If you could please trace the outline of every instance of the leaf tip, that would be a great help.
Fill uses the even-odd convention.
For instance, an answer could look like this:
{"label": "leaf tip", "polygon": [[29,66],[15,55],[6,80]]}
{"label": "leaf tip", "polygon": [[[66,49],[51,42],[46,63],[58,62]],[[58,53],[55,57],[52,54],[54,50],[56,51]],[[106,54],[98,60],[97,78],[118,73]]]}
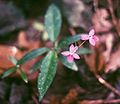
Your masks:
{"label": "leaf tip", "polygon": [[3,75],[0,77],[3,79],[6,77]]}
{"label": "leaf tip", "polygon": [[39,95],[39,102],[41,102],[42,101],[44,96],[43,95]]}
{"label": "leaf tip", "polygon": [[28,83],[28,80],[27,79],[23,80],[26,82],[24,83]]}

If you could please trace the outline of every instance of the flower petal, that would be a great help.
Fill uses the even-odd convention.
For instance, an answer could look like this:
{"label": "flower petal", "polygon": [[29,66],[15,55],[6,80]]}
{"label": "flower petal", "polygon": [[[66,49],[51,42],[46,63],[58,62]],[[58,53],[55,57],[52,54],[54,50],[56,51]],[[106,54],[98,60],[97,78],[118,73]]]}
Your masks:
{"label": "flower petal", "polygon": [[80,56],[78,54],[74,53],[73,56],[75,59],[80,59]]}
{"label": "flower petal", "polygon": [[95,30],[93,29],[91,29],[89,33],[90,36],[93,36],[95,34]]}
{"label": "flower petal", "polygon": [[70,63],[73,62],[74,58],[72,55],[71,55],[67,56],[68,63],[69,61]]}
{"label": "flower petal", "polygon": [[81,40],[88,40],[89,39],[89,35],[81,35]]}
{"label": "flower petal", "polygon": [[94,46],[95,46],[95,40],[92,38],[90,38],[89,41],[90,44]]}
{"label": "flower petal", "polygon": [[78,46],[75,46],[74,50],[74,54],[78,49]]}
{"label": "flower petal", "polygon": [[64,51],[60,53],[63,54],[61,55],[67,56],[71,53],[68,51]]}
{"label": "flower petal", "polygon": [[73,44],[71,44],[69,48],[69,51],[72,52],[73,52],[75,48]]}
{"label": "flower petal", "polygon": [[99,41],[99,39],[95,34],[94,37],[93,37],[95,41]]}

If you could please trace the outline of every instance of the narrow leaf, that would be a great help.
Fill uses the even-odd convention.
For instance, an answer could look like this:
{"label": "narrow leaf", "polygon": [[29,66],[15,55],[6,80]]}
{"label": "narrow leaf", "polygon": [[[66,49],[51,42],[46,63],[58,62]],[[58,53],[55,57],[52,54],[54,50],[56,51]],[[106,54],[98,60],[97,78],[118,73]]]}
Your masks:
{"label": "narrow leaf", "polygon": [[51,41],[54,42],[59,34],[61,27],[61,14],[58,8],[57,6],[56,8],[56,6],[52,4],[53,5],[50,5],[46,13],[45,18],[45,28],[48,34]]}
{"label": "narrow leaf", "polygon": [[32,73],[37,70],[40,69],[41,63],[42,65],[42,60],[37,61],[32,67],[31,66],[30,73]]}
{"label": "narrow leaf", "polygon": [[89,54],[93,52],[93,51],[87,48],[80,48],[77,50],[77,54],[81,55],[85,54]]}
{"label": "narrow leaf", "polygon": [[40,68],[41,72],[39,75],[38,80],[38,89],[40,96],[39,94],[39,98],[40,102],[48,89],[52,82],[56,72],[57,62],[57,53],[53,51],[50,51],[47,55],[43,60],[41,66],[41,70]]}
{"label": "narrow leaf", "polygon": [[8,58],[15,66],[17,63],[17,61],[15,57],[11,56],[8,57]]}
{"label": "narrow leaf", "polygon": [[18,60],[17,64],[19,65],[23,64],[28,61],[34,58],[43,54],[49,50],[48,48],[37,48],[39,49],[32,50],[32,51],[28,53],[19,60]]}
{"label": "narrow leaf", "polygon": [[19,69],[19,73],[22,79],[27,83],[28,83],[28,81],[26,73],[21,70],[23,69]]}
{"label": "narrow leaf", "polygon": [[74,61],[70,63],[67,61],[66,57],[65,57],[61,55],[60,54],[59,58],[63,65],[67,66],[66,67],[75,71],[78,71],[78,68],[75,62]]}
{"label": "narrow leaf", "polygon": [[3,73],[2,78],[4,78],[15,72],[17,69],[17,67],[12,67],[10,68]]}
{"label": "narrow leaf", "polygon": [[80,40],[81,39],[81,35],[74,35],[76,36],[67,37],[61,40],[58,45],[58,48],[62,48],[67,46],[71,44]]}

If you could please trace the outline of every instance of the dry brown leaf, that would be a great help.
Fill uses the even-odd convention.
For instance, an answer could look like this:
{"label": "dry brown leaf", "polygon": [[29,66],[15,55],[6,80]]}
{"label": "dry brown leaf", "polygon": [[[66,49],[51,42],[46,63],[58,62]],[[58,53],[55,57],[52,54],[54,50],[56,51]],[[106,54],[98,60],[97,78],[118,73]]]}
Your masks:
{"label": "dry brown leaf", "polygon": [[97,9],[95,14],[94,14],[92,19],[94,26],[95,30],[98,32],[104,32],[109,31],[112,27],[112,25],[110,21],[108,20],[107,19],[109,15],[107,10],[105,9]]}
{"label": "dry brown leaf", "polygon": [[115,71],[116,69],[120,67],[120,45],[119,47],[115,52],[111,53],[110,59],[106,67],[105,73],[106,72],[111,71]]}
{"label": "dry brown leaf", "polygon": [[110,54],[112,50],[113,43],[114,39],[114,37],[112,33],[104,33],[103,35],[99,36],[99,47],[101,50],[100,49],[101,53],[102,54],[103,54],[106,64],[108,62],[110,58]]}
{"label": "dry brown leaf", "polygon": [[89,55],[85,55],[85,59],[86,63],[91,71],[96,73],[97,72],[101,72],[103,69],[105,65],[105,62],[104,57],[98,49],[97,47],[94,51],[94,53]]}
{"label": "dry brown leaf", "polygon": [[[24,51],[22,51],[14,46],[0,45],[0,74],[4,72],[4,71],[12,66],[13,66],[13,65],[8,58],[9,56],[13,56],[17,59],[20,59],[22,57],[28,52],[34,49],[38,48],[42,46],[42,42],[41,44],[40,41],[32,40],[28,40],[26,36],[26,33],[22,31],[18,36],[18,45],[21,49],[21,47],[27,49]],[[22,66],[23,70],[25,71],[28,76],[29,81],[30,80],[33,80],[37,78],[38,72],[32,73],[32,75],[29,71],[29,70],[31,67],[38,59],[37,60],[36,58],[28,62],[23,65]],[[40,56],[39,59],[41,58]],[[17,73],[16,75],[18,75]]]}
{"label": "dry brown leaf", "polygon": [[23,31],[21,31],[18,36],[18,45],[21,47],[28,47],[29,46],[29,42],[28,44],[26,37],[26,33]]}
{"label": "dry brown leaf", "polygon": [[78,93],[76,89],[71,89],[62,101],[62,103],[60,104],[72,104],[76,102]]}
{"label": "dry brown leaf", "polygon": [[5,69],[10,67],[14,65],[8,60],[8,58],[10,55],[15,56],[18,51],[18,49],[16,47],[12,46],[8,46],[0,45],[0,68],[1,68]]}
{"label": "dry brown leaf", "polygon": [[54,96],[56,95],[52,96],[51,95],[49,104],[61,104],[60,101],[60,97],[58,96]]}

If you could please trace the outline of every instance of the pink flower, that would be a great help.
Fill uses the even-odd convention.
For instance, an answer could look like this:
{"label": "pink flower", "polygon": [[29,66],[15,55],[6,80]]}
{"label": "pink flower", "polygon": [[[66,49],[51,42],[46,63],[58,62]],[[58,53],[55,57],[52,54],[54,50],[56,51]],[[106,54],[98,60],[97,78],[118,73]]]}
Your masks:
{"label": "pink flower", "polygon": [[74,59],[75,58],[76,59],[80,59],[79,55],[75,52],[79,49],[78,48],[76,45],[75,48],[73,44],[71,44],[69,48],[69,51],[65,51],[61,53],[62,55],[67,56],[67,58],[68,62],[72,62]]}
{"label": "pink flower", "polygon": [[81,35],[82,38],[80,39],[85,40],[89,40],[89,43],[94,46],[95,46],[96,42],[100,39],[95,35],[95,30],[93,29],[91,29],[88,35]]}

